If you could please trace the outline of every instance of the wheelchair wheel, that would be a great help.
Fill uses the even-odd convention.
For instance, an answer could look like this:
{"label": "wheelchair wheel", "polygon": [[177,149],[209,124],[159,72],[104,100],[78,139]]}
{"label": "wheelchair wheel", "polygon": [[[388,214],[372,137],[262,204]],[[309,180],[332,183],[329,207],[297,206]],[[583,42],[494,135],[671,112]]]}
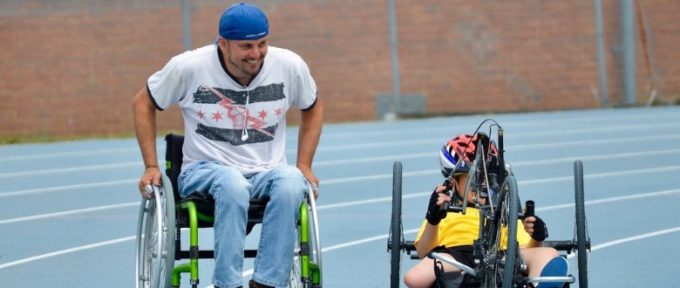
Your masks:
{"label": "wheelchair wheel", "polygon": [[288,287],[293,288],[301,287],[308,288],[318,288],[322,287],[322,264],[321,255],[322,251],[320,243],[318,217],[315,200],[310,184],[306,198],[307,201],[301,204],[300,209],[300,214],[297,238],[299,246],[295,248],[293,262],[291,268]]}
{"label": "wheelchair wheel", "polygon": [[318,216],[316,205],[316,199],[314,198],[311,186],[310,185],[308,196],[308,209],[310,217],[311,227],[311,241],[310,250],[312,251],[311,260],[308,264],[311,276],[311,282],[309,287],[318,288],[323,287],[322,266],[322,249],[320,241],[320,236]]}
{"label": "wheelchair wheel", "polygon": [[586,214],[585,216],[583,169],[583,165],[581,161],[575,161],[574,164],[575,190],[575,206],[576,228],[577,264],[578,262],[579,284],[580,288],[588,288],[588,281],[587,276],[588,272],[587,268],[588,264],[588,256],[590,248],[589,246],[590,240],[587,231]]}
{"label": "wheelchair wheel", "polygon": [[288,287],[291,288],[303,288],[301,269],[300,257],[296,256],[295,258],[294,256],[293,262],[291,268],[289,283]]}
{"label": "wheelchair wheel", "polygon": [[164,176],[161,187],[152,187],[154,198],[149,200],[143,198],[140,207],[136,241],[136,288],[154,288],[169,287],[171,273],[174,265],[175,239],[175,210],[174,197],[172,191],[172,187],[168,178]]}
{"label": "wheelchair wheel", "polygon": [[[518,191],[516,179],[513,175],[509,175],[505,180],[501,187],[501,191],[498,200],[499,202],[495,214],[496,223],[491,227],[495,233],[490,233],[486,235],[493,235],[493,247],[491,253],[497,255],[487,255],[493,262],[493,271],[484,280],[485,284],[481,287],[500,287],[507,288],[514,287],[515,280],[515,276],[519,274],[519,255],[518,244],[516,240],[518,216]],[[507,227],[507,234],[503,232]],[[501,251],[505,251],[502,253],[497,253]],[[505,234],[505,237],[501,236]]]}
{"label": "wheelchair wheel", "polygon": [[388,251],[390,255],[390,283],[392,288],[399,288],[401,280],[400,278],[401,260],[401,249],[403,241],[403,229],[401,215],[402,211],[402,162],[396,161],[393,166],[393,180],[392,203],[392,209],[390,230],[388,238]]}

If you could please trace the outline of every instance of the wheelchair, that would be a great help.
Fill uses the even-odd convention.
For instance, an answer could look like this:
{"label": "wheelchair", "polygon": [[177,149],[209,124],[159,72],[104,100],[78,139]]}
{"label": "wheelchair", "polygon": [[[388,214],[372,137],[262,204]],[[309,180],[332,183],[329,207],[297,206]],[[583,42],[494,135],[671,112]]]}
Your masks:
{"label": "wheelchair", "polygon": [[[520,287],[532,287],[542,282],[564,283],[564,287],[568,287],[576,281],[576,277],[570,274],[564,277],[528,277],[526,271],[527,267],[520,253],[518,241],[507,241],[507,246],[503,246],[501,238],[516,239],[519,219],[533,215],[533,202],[527,201],[527,210],[522,210],[519,198],[517,183],[509,164],[505,164],[503,157],[503,129],[494,119],[486,119],[477,128],[473,134],[478,134],[483,125],[490,123],[489,130],[496,129],[497,151],[497,161],[495,166],[490,165],[489,144],[478,140],[475,158],[472,163],[462,199],[456,195],[446,209],[448,212],[465,213],[468,203],[465,199],[471,191],[479,191],[473,205],[480,210],[479,235],[473,244],[474,268],[435,252],[430,252],[427,257],[459,267],[465,277],[461,287],[503,288]],[[588,288],[587,269],[590,247],[590,239],[588,235],[584,203],[583,166],[582,161],[574,161],[575,202],[575,231],[573,239],[560,241],[543,241],[543,247],[552,247],[561,252],[561,256],[565,258],[574,251],[577,256],[579,288]],[[397,161],[393,164],[392,210],[390,228],[387,245],[390,261],[390,287],[395,288],[400,287],[401,279],[401,258],[403,251],[413,259],[418,259],[418,255],[412,254],[416,249],[414,241],[405,241],[401,216],[402,200],[402,163]],[[500,236],[507,231],[506,237]],[[481,196],[485,201],[478,201]]]}
{"label": "wheelchair", "polygon": [[[192,287],[198,287],[199,279],[199,259],[214,259],[214,250],[199,250],[198,228],[211,228],[214,220],[214,199],[196,193],[186,198],[179,198],[177,182],[182,162],[182,147],[184,139],[182,135],[167,134],[165,138],[166,144],[166,169],[160,187],[152,186],[148,192],[153,194],[153,198],[141,200],[138,221],[135,254],[135,282],[137,288],[153,288],[180,287],[181,274],[189,273],[189,282]],[[297,239],[288,287],[322,288],[321,263],[321,248],[319,239],[318,220],[315,200],[310,186],[306,198],[300,206],[300,214],[296,229]],[[267,201],[263,199],[250,199],[246,234],[250,233],[254,226],[262,222]],[[181,230],[189,228],[189,250],[182,250],[182,239]],[[245,249],[244,254],[245,258],[253,258],[258,254],[256,249]],[[179,260],[189,260],[179,264],[174,263]]]}

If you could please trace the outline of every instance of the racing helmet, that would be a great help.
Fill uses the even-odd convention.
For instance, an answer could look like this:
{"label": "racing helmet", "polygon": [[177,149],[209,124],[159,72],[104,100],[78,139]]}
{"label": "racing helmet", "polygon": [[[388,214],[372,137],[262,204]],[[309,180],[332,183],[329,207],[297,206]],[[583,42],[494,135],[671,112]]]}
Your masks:
{"label": "racing helmet", "polygon": [[459,175],[469,172],[471,164],[475,157],[476,153],[477,142],[481,140],[484,147],[490,147],[490,154],[493,156],[497,155],[497,150],[494,144],[490,141],[488,136],[483,133],[477,133],[475,134],[460,134],[449,140],[441,147],[439,154],[439,159],[441,171],[444,177]]}

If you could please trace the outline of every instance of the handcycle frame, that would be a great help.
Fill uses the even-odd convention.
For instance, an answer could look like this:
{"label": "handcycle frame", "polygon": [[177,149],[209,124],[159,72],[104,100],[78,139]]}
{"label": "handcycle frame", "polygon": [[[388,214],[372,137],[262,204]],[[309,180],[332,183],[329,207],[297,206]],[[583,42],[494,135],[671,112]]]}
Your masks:
{"label": "handcycle frame", "polygon": [[[503,129],[494,119],[486,119],[477,128],[473,134],[477,135],[484,124],[489,124],[489,135],[495,127],[497,134],[497,165],[493,167],[489,166],[491,138],[485,145],[482,140],[477,142],[476,156],[471,166],[467,183],[462,199],[453,193],[456,198],[447,208],[448,212],[466,213],[468,193],[477,190],[473,203],[480,212],[479,237],[473,244],[473,255],[476,267],[468,266],[436,252],[429,253],[428,257],[456,266],[465,273],[471,275],[472,285],[488,288],[528,287],[529,283],[558,282],[569,284],[575,282],[575,277],[569,275],[565,277],[526,277],[524,273],[527,267],[520,254],[517,241],[506,241],[508,246],[502,247],[501,235],[504,227],[507,231],[506,239],[516,239],[518,219],[525,218],[520,203],[516,180],[510,168],[504,161]],[[578,251],[579,288],[587,287],[587,256],[590,249],[590,242],[586,229],[583,188],[583,170],[581,161],[574,162],[576,222],[574,239],[565,241],[543,241],[544,245],[569,253]],[[410,255],[415,249],[414,241],[404,241],[401,211],[402,163],[396,160],[393,167],[393,183],[392,214],[388,245],[391,263],[390,281],[393,288],[400,286],[401,253],[406,252],[414,259],[418,259],[418,255]],[[454,170],[444,183],[450,183]],[[482,204],[481,198],[486,199],[486,203]]]}
{"label": "handcycle frame", "polygon": [[[135,252],[136,261],[135,266],[136,277],[135,284],[137,288],[179,287],[182,273],[188,273],[190,277],[189,281],[192,287],[198,287],[198,259],[214,258],[213,250],[199,250],[198,229],[211,227],[215,217],[206,205],[215,205],[208,199],[199,197],[195,198],[180,199],[176,190],[176,182],[172,182],[169,177],[177,177],[179,173],[178,159],[181,159],[182,136],[169,134],[166,137],[167,146],[166,153],[166,172],[162,177],[162,186],[148,186],[146,191],[151,197],[143,198],[140,204]],[[293,263],[290,275],[289,287],[320,288],[322,284],[321,250],[316,202],[310,185],[299,210],[300,214],[297,227],[297,245],[295,249]],[[263,199],[251,199],[248,215],[247,233],[257,224],[261,223],[266,203]],[[189,250],[181,250],[181,228],[189,228]],[[254,258],[258,250],[246,249],[243,254],[247,258]],[[189,261],[175,266],[174,261],[188,258]]]}

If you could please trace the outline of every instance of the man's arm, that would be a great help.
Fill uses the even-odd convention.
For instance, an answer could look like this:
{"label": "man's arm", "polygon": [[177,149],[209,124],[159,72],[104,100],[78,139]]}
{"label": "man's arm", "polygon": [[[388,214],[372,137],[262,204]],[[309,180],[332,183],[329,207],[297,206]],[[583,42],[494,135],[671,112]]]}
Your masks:
{"label": "man's arm", "polygon": [[[301,171],[307,180],[318,187],[319,183],[319,179],[314,174],[312,170],[312,165],[313,159],[320,137],[323,121],[323,101],[318,97],[315,104],[311,109],[301,111],[301,123],[298,138],[298,143],[297,166]],[[316,196],[317,191],[314,191],[315,195]]]}
{"label": "man's arm", "polygon": [[146,185],[151,184],[160,185],[160,181],[161,175],[158,166],[158,161],[156,153],[156,108],[154,104],[151,100],[145,86],[133,97],[132,104],[134,119],[134,123],[137,139],[142,155],[145,167],[145,171],[139,183],[139,189],[143,197],[145,197],[144,189]]}

